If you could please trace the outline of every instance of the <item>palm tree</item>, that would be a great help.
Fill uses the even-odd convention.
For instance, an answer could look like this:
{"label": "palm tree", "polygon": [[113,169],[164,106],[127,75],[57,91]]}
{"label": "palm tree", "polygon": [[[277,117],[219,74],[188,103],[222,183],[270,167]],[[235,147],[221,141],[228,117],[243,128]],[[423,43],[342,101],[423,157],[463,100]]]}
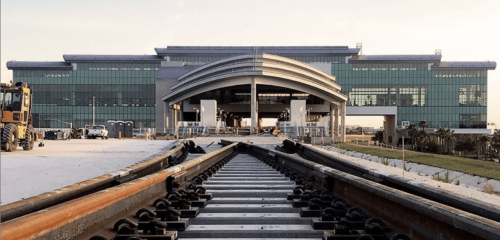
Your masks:
{"label": "palm tree", "polygon": [[421,121],[420,121],[418,125],[423,128],[423,131],[425,131],[425,128],[429,126],[428,122],[426,121],[428,120],[423,120]]}
{"label": "palm tree", "polygon": [[424,120],[420,121],[418,125],[423,128],[422,132],[424,132],[420,135],[423,135],[421,136],[426,138],[421,140],[422,144],[422,147],[424,150],[425,153],[426,144],[428,141],[428,135],[425,131],[425,128],[429,126],[428,122],[426,121],[428,120]]}
{"label": "palm tree", "polygon": [[492,138],[491,139],[491,145],[492,147],[496,153],[499,158],[500,156],[500,130],[495,130]]}
{"label": "palm tree", "polygon": [[380,145],[380,144],[384,142],[384,131],[377,131],[373,137],[372,138],[373,141],[378,141],[379,147]]}
{"label": "palm tree", "polygon": [[425,152],[426,148],[426,144],[428,139],[428,133],[423,130],[419,131],[418,132],[417,137],[417,141],[418,141],[422,152]]}
{"label": "palm tree", "polygon": [[446,134],[446,129],[442,127],[439,127],[437,131],[435,133],[438,137],[439,141],[439,145],[441,145],[441,152],[443,155],[444,151],[444,147],[443,145],[444,139],[447,133]]}
{"label": "palm tree", "polygon": [[416,150],[415,149],[416,138],[418,133],[418,128],[416,124],[412,123],[407,127],[407,131],[408,135],[412,140],[412,150]]}
{"label": "palm tree", "polygon": [[454,133],[455,131],[448,128],[449,129],[446,129],[444,136],[444,140],[446,144],[445,143],[446,149],[446,153],[450,152],[448,151],[448,147],[449,145],[448,141],[453,138]]}
{"label": "palm tree", "polygon": [[[486,156],[487,144],[490,140],[490,137],[486,135],[484,135],[480,137],[478,142],[480,143],[480,148],[482,152],[483,148],[484,146],[484,160],[486,160]],[[479,158],[479,152],[478,154],[478,160]]]}
{"label": "palm tree", "polygon": [[476,138],[475,138],[471,135],[459,135],[461,136],[457,136],[457,141],[455,146],[455,150],[458,151],[463,151],[465,156],[467,156],[471,153],[473,152],[476,147]]}

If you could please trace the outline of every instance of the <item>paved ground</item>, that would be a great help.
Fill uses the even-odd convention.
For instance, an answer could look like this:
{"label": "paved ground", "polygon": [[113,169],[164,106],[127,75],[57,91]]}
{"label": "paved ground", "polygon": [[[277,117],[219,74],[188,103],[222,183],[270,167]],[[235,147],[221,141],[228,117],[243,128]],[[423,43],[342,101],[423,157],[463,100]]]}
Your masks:
{"label": "paved ground", "polygon": [[175,141],[168,141],[124,140],[110,139],[106,140],[96,139],[92,140],[86,139],[74,139],[67,141],[44,141],[45,147],[36,147],[31,151],[25,151],[20,148],[15,152],[1,152],[1,205],[3,205],[67,186],[75,183],[120,170],[146,159],[155,154],[168,151]]}

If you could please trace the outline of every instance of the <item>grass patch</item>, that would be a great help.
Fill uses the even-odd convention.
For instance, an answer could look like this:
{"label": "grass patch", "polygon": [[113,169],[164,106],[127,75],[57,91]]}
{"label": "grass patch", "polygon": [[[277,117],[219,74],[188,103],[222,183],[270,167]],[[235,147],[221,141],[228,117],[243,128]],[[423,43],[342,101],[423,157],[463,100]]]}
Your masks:
{"label": "grass patch", "polygon": [[[466,173],[487,178],[500,180],[500,164],[497,163],[451,156],[427,153],[422,153],[410,151],[405,151],[405,161],[423,164]],[[401,151],[395,150],[369,147],[365,147],[347,144],[340,144],[340,148],[350,151],[354,151],[387,158],[402,159],[402,155]]]}
{"label": "grass patch", "polygon": [[451,183],[452,181],[453,180],[449,179],[449,171],[447,170],[444,177],[440,177],[439,173],[437,173],[434,177],[433,175],[433,179],[439,181],[447,183]]}

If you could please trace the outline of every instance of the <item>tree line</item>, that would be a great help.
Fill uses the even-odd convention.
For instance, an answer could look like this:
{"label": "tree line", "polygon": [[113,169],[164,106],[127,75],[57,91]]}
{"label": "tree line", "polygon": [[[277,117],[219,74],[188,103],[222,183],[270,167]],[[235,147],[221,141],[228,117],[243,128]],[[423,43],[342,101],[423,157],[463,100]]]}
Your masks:
{"label": "tree line", "polygon": [[[412,150],[417,151],[435,153],[446,155],[459,153],[464,156],[469,157],[475,157],[479,159],[481,155],[486,160],[487,158],[500,157],[500,130],[495,130],[493,136],[483,135],[459,134],[454,134],[454,130],[446,128],[440,127],[434,133],[430,133],[424,130],[429,126],[428,121],[424,120],[416,124],[412,123],[406,128],[408,136],[411,140],[408,144],[410,144]],[[374,142],[378,142],[379,146],[384,142],[384,131],[377,131],[372,139]]]}

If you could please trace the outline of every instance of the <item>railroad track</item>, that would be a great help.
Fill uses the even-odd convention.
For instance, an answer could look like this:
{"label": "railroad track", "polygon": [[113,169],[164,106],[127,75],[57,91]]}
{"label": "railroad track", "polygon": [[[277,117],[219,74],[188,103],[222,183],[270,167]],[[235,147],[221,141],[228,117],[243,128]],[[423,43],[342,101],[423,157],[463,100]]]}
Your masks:
{"label": "railroad track", "polygon": [[356,176],[289,154],[269,150],[251,144],[222,141],[223,148],[148,176],[99,192],[3,223],[2,230],[2,239],[78,239],[107,240],[170,239],[329,239],[484,239],[500,239],[500,225],[497,221],[476,215]]}

